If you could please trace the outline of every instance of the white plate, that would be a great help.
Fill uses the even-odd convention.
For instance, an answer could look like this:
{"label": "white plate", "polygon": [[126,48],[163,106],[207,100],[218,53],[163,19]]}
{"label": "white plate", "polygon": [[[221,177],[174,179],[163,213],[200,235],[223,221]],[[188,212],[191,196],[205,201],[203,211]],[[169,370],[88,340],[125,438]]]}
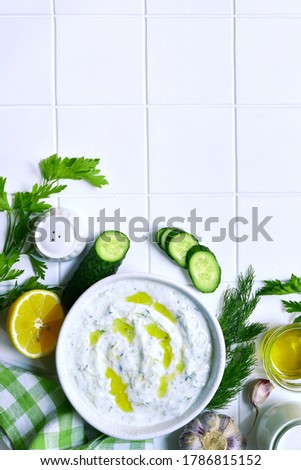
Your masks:
{"label": "white plate", "polygon": [[[137,440],[151,438],[167,434],[180,428],[197,416],[209,403],[219,386],[225,368],[225,349],[223,335],[217,319],[208,312],[192,289],[184,287],[166,278],[156,275],[141,273],[119,274],[108,277],[94,284],[79,298],[70,310],[61,328],[56,351],[56,362],[59,379],[66,395],[73,406],[82,417],[92,426],[105,434],[122,439],[130,439]],[[206,322],[210,332],[212,344],[212,360],[208,379],[205,386],[201,389],[199,394],[186,411],[180,416],[158,424],[150,425],[146,424],[142,426],[138,425],[116,424],[110,417],[109,413],[98,414],[75,388],[68,373],[68,356],[67,351],[68,335],[74,319],[83,311],[85,303],[102,288],[123,280],[134,280],[136,279],[155,282],[177,290],[191,300],[198,308],[199,313]]]}

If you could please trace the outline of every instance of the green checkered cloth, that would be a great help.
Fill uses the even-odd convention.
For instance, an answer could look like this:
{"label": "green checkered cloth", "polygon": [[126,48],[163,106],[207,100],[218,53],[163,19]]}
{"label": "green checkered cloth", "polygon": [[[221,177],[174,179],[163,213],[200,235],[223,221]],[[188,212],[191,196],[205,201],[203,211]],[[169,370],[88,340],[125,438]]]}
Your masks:
{"label": "green checkered cloth", "polygon": [[49,379],[41,377],[21,368],[0,362],[0,437],[7,446],[16,450],[37,449],[77,449],[86,450],[90,449],[125,450],[136,450],[153,449],[153,444],[151,440],[143,441],[128,441],[112,438],[100,433],[88,425],[74,410],[64,394],[59,384]]}

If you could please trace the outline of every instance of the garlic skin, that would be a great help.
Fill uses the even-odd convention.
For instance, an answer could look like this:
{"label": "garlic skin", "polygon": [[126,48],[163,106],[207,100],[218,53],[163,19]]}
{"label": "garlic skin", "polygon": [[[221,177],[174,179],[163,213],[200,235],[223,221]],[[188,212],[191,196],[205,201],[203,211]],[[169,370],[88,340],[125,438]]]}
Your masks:
{"label": "garlic skin", "polygon": [[250,400],[253,406],[256,407],[260,406],[263,402],[267,399],[274,388],[274,386],[269,380],[265,379],[259,379],[254,381],[253,381],[250,386]]}
{"label": "garlic skin", "polygon": [[208,411],[203,413],[186,425],[179,439],[180,449],[187,450],[241,450],[245,449],[247,443],[245,438],[240,431],[233,419],[229,416]]}

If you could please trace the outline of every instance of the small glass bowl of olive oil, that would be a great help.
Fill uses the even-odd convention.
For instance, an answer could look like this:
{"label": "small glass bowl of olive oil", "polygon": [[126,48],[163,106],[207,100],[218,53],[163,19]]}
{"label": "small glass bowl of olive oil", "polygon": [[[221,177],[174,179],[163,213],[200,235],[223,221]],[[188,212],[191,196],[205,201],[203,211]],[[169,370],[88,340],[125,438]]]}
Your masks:
{"label": "small glass bowl of olive oil", "polygon": [[261,346],[261,352],[263,360],[263,364],[269,379],[283,388],[292,391],[301,392],[301,324],[296,323],[274,328],[266,333]]}

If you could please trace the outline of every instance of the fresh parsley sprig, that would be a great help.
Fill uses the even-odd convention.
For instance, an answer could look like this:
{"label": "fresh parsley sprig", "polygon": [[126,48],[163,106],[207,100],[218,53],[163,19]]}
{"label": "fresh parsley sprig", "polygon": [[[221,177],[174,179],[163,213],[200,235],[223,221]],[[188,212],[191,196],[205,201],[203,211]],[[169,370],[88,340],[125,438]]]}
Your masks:
{"label": "fresh parsley sprig", "polygon": [[254,341],[257,336],[266,330],[266,325],[258,322],[249,323],[249,319],[260,299],[257,292],[253,293],[253,289],[255,278],[254,270],[251,265],[247,271],[245,276],[239,275],[236,287],[227,289],[224,294],[220,314],[218,318],[224,337],[226,349],[226,365],[223,377],[219,388],[207,408],[211,410],[225,408],[237,395],[241,391],[246,380],[252,371],[256,362],[255,349],[255,345]]}
{"label": "fresh parsley sprig", "polygon": [[0,282],[13,280],[20,276],[24,271],[20,269],[14,269],[13,266],[19,261],[20,257],[20,255],[18,251],[17,250],[12,252],[8,255],[4,253],[0,253]]}
{"label": "fresh parsley sprig", "polygon": [[46,289],[51,290],[55,292],[59,292],[60,288],[54,287],[46,286],[40,282],[38,276],[32,276],[26,280],[22,285],[18,285],[17,280],[14,286],[9,292],[0,295],[0,310],[8,307],[22,294],[31,290],[36,289]]}
{"label": "fresh parsley sprig", "polygon": [[108,183],[105,177],[101,175],[97,167],[100,159],[91,159],[83,157],[75,158],[70,158],[68,157],[62,158],[55,155],[53,155],[48,158],[41,161],[40,166],[41,171],[46,181],[57,181],[61,179],[83,180],[95,186],[100,188]]}
{"label": "fresh parsley sprig", "polygon": [[[274,280],[267,280],[263,281],[265,285],[258,291],[258,295],[278,295],[297,294],[301,294],[301,277],[299,277],[294,274],[292,274],[290,279],[286,281]],[[294,313],[301,312],[301,301],[290,300],[292,301],[281,300],[283,306],[287,313]],[[297,316],[293,321],[293,323],[301,323],[301,316]]]}
{"label": "fresh parsley sprig", "polygon": [[[108,183],[106,179],[100,172],[98,165],[100,160],[82,157],[77,158],[59,157],[55,154],[39,162],[39,166],[41,171],[42,180],[42,184],[34,184],[31,191],[16,192],[10,205],[8,195],[5,188],[6,182],[6,178],[0,176],[0,212],[6,212],[7,220],[7,227],[5,239],[2,252],[0,255],[0,281],[9,281],[16,280],[23,273],[23,269],[16,269],[13,267],[20,259],[21,255],[25,255],[29,256],[35,275],[33,277],[30,285],[39,285],[38,278],[44,279],[47,267],[44,261],[40,259],[33,245],[28,242],[35,220],[50,210],[52,206],[45,201],[52,195],[60,193],[66,188],[66,184],[61,184],[61,180],[82,180],[94,186],[100,188]],[[13,296],[7,297],[7,301],[3,303],[10,301]],[[15,286],[15,292],[18,292],[19,286]]]}
{"label": "fresh parsley sprig", "polygon": [[263,281],[265,285],[258,291],[258,295],[283,295],[295,293],[301,293],[301,277],[295,276],[297,275],[292,274],[289,280],[283,282],[277,279],[273,280],[267,280]]}
{"label": "fresh parsley sprig", "polygon": [[301,302],[299,301],[288,301],[282,300],[282,303],[285,309],[288,313],[292,313],[301,312]]}
{"label": "fresh parsley sprig", "polygon": [[7,194],[5,190],[6,178],[0,176],[0,212],[7,211],[8,213],[11,209],[8,201]]}

